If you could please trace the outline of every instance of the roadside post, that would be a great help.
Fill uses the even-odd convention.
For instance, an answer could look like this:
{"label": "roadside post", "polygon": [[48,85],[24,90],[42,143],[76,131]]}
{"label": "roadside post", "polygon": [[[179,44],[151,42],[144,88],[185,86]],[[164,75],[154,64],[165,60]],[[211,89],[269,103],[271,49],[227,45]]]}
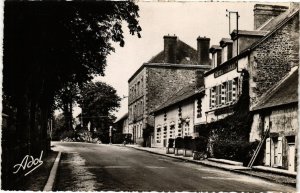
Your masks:
{"label": "roadside post", "polygon": [[109,129],[109,133],[110,143],[108,144],[112,144],[112,126],[110,126]]}

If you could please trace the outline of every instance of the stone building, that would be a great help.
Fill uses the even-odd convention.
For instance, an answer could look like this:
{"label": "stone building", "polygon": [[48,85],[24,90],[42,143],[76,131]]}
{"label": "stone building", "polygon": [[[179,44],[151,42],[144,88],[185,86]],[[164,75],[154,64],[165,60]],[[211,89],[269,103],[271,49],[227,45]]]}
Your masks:
{"label": "stone building", "polygon": [[170,138],[174,139],[178,137],[192,136],[193,137],[197,136],[194,127],[195,117],[199,117],[197,115],[195,116],[194,112],[199,112],[198,110],[201,106],[195,106],[195,99],[201,100],[204,94],[204,88],[197,89],[196,84],[185,87],[175,94],[159,107],[152,112],[155,118],[154,139],[153,137],[152,146],[157,147],[166,147]]}
{"label": "stone building", "polygon": [[[242,81],[249,81],[249,91],[250,103],[249,110],[255,110],[254,107],[260,106],[265,95],[269,91],[291,73],[293,69],[299,65],[299,8],[298,4],[293,4],[289,7],[256,4],[254,10],[254,15],[255,31],[238,30],[238,34],[235,29],[231,35],[231,41],[227,39],[222,39],[219,45],[212,46],[210,50],[213,60],[213,68],[204,74],[205,94],[203,105],[205,116],[195,122],[199,127],[201,132],[201,125],[222,119],[233,113],[233,105],[237,102],[242,91]],[[285,107],[286,109],[277,110],[273,109],[268,111],[270,116],[278,116],[290,117],[293,127],[295,133],[298,127],[293,113],[297,111],[295,107]],[[262,130],[262,126],[258,124],[259,119],[265,119],[258,115],[261,111],[256,110],[258,114],[254,116],[250,140],[256,139],[263,140],[263,132],[255,132]],[[266,164],[271,166],[275,164],[274,159],[268,164],[267,160],[271,159],[265,158]],[[243,72],[249,73],[249,79],[245,80]],[[232,58],[230,58],[231,48],[227,46],[232,44]],[[281,139],[286,140],[280,137],[286,134],[281,134],[279,139],[277,133],[277,140]],[[290,129],[286,128],[288,134]],[[261,109],[266,108],[262,105]],[[275,128],[273,132],[277,132]],[[293,141],[293,137],[289,137]],[[275,142],[267,142],[269,144]],[[283,168],[287,168],[286,164]],[[227,47],[227,50],[223,49]]]}
{"label": "stone building", "polygon": [[265,166],[268,166],[286,169],[292,172],[297,172],[297,156],[298,137],[297,139],[299,121],[298,120],[298,67],[293,67],[290,73],[282,80],[276,84],[261,97],[259,101],[252,109],[254,116],[254,118],[250,135],[250,141],[260,140],[262,135],[266,134],[267,135],[263,162]]}
{"label": "stone building", "polygon": [[[204,74],[205,88],[205,96],[203,107],[205,110],[205,116],[199,120],[199,124],[215,121],[223,118],[232,113],[232,107],[237,102],[242,90],[241,85],[243,78],[242,70],[247,70],[250,75],[250,90],[251,106],[256,103],[263,94],[286,75],[294,65],[298,65],[299,59],[299,45],[298,41],[299,35],[299,14],[297,6],[293,6],[289,9],[283,6],[259,5],[255,5],[254,13],[255,25],[258,30],[252,31],[239,30],[238,32],[234,30],[231,35],[231,40],[225,38],[220,41],[220,45],[215,45],[210,48],[212,56],[213,68]],[[260,14],[261,10],[267,19],[265,23],[261,23],[262,18],[255,14]],[[274,17],[279,11],[281,14],[276,17]],[[257,17],[261,21],[256,21]],[[283,8],[286,11],[282,13]],[[258,23],[262,24],[258,27]]]}
{"label": "stone building", "polygon": [[208,53],[210,38],[197,38],[197,50],[194,49],[180,40],[175,36],[164,36],[164,50],[159,53],[146,63],[143,64],[132,76],[128,81],[129,87],[128,112],[129,127],[133,132],[133,139],[135,143],[150,146],[151,136],[153,137],[154,121],[154,117],[149,114],[162,104],[166,100],[183,88],[191,84],[198,83],[199,77],[202,77],[204,72],[210,69],[210,65],[209,52]]}

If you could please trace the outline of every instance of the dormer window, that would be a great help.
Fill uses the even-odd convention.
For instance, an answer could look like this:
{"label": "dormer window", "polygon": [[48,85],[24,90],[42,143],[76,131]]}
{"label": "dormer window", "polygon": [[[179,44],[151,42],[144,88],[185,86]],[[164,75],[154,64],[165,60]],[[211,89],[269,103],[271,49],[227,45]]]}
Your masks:
{"label": "dormer window", "polygon": [[222,38],[220,42],[220,47],[222,47],[222,59],[221,63],[223,63],[230,59],[231,57],[232,59],[232,47],[233,41],[231,39],[227,38]]}
{"label": "dormer window", "polygon": [[213,68],[214,68],[220,65],[222,61],[221,62],[222,56],[222,49],[221,47],[217,45],[213,45],[209,50],[212,55],[212,64]]}

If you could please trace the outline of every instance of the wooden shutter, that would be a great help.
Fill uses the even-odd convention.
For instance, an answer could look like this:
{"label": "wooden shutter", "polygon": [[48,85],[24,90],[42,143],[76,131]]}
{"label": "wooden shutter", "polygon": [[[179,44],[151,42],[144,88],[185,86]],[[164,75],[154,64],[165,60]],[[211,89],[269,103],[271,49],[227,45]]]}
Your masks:
{"label": "wooden shutter", "polygon": [[224,105],[225,103],[226,93],[225,95],[226,91],[225,93],[226,89],[225,91],[226,87],[225,89],[225,84],[224,82],[221,86],[221,104]]}
{"label": "wooden shutter", "polygon": [[232,85],[232,101],[236,101],[237,97],[237,81],[235,80],[233,80]]}
{"label": "wooden shutter", "polygon": [[271,159],[270,154],[271,148],[270,144],[271,146],[271,142],[270,138],[267,138],[266,141],[266,147],[265,160],[265,164],[266,166],[270,166],[271,165],[271,161],[270,163],[271,160],[270,157]]}
{"label": "wooden shutter", "polygon": [[277,152],[277,166],[282,166],[282,159],[283,145],[283,141],[282,137],[278,137]]}
{"label": "wooden shutter", "polygon": [[211,107],[214,108],[215,106],[215,88],[212,88],[211,91]]}

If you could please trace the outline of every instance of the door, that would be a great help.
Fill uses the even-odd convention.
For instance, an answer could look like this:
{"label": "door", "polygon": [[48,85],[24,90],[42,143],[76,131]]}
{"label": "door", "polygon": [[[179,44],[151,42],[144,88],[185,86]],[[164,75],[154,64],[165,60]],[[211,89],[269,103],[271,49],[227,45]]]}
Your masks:
{"label": "door", "polygon": [[288,147],[288,169],[289,171],[293,171],[294,173],[295,169],[295,144],[289,144]]}
{"label": "door", "polygon": [[265,160],[265,164],[266,166],[270,166],[271,164],[271,157],[270,152],[271,154],[270,150],[271,152],[271,142],[270,138],[267,138],[266,141],[266,149]]}

